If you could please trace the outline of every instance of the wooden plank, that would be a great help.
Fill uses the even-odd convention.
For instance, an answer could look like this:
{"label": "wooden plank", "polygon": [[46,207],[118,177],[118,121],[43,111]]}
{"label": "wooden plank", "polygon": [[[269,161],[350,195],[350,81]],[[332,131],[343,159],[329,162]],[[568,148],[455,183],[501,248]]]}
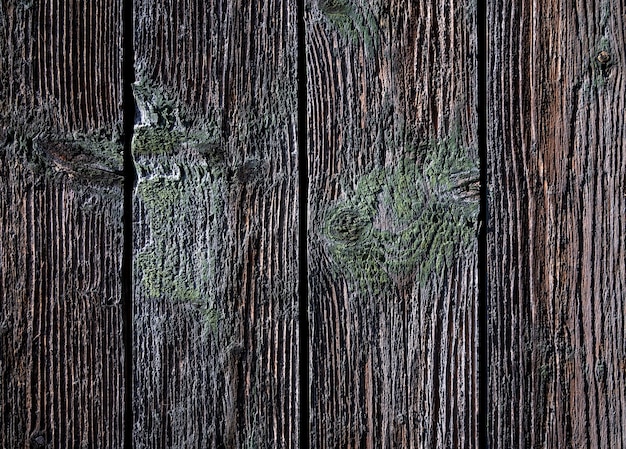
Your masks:
{"label": "wooden plank", "polygon": [[0,4],[0,232],[0,417],[0,448],[84,447],[123,447],[124,374],[120,277],[122,253],[122,177],[114,172],[122,170],[122,148],[117,142],[121,120],[121,2],[96,0],[88,3],[67,0],[9,1]]}
{"label": "wooden plank", "polygon": [[135,195],[135,332],[134,437],[136,448],[177,447],[241,448],[248,447],[286,448],[298,446],[298,399],[297,220],[297,118],[295,1],[205,1],[136,0],[135,5],[137,79],[135,95],[139,113],[132,147],[139,177]]}
{"label": "wooden plank", "polygon": [[476,447],[476,362],[478,166],[476,98],[476,22],[474,2],[436,1],[419,2],[340,0],[311,1],[307,18],[307,52],[310,197],[309,252],[311,328],[311,434],[313,448]]}
{"label": "wooden plank", "polygon": [[490,368],[490,438],[492,447],[539,448],[626,448],[626,336],[624,331],[626,270],[624,259],[625,211],[624,179],[626,174],[624,113],[626,86],[622,71],[626,64],[624,51],[626,6],[623,1],[605,0],[596,2],[547,0],[540,2],[524,1],[517,2],[491,1],[488,8],[489,35],[489,188]]}

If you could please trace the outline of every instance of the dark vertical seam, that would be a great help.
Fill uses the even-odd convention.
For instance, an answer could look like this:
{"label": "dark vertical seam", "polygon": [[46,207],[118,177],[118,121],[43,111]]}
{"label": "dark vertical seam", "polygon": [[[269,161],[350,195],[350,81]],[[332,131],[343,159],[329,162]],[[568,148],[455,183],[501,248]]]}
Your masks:
{"label": "dark vertical seam", "polygon": [[134,10],[133,0],[122,0],[122,74],[123,130],[122,134],[124,169],[123,214],[123,254],[121,279],[122,285],[122,301],[121,306],[122,312],[124,352],[124,418],[123,449],[129,449],[133,448],[133,303],[133,192],[136,177],[136,173],[131,148],[135,118],[135,105],[132,86],[135,80],[134,59]]}
{"label": "dark vertical seam", "polygon": [[309,307],[308,270],[308,186],[307,115],[307,92],[306,49],[305,0],[297,0],[296,8],[297,14],[297,40],[298,116],[298,190],[299,224],[298,247],[299,277],[298,299],[299,309],[299,388],[300,404],[299,411],[300,449],[309,449],[310,445],[309,351]]}
{"label": "dark vertical seam", "polygon": [[490,440],[489,435],[490,430],[488,426],[490,413],[489,396],[489,305],[488,282],[488,249],[487,232],[489,223],[488,208],[488,84],[489,45],[487,29],[488,25],[488,17],[487,0],[477,0],[477,61],[478,65],[477,100],[477,115],[478,125],[477,129],[480,170],[480,200],[478,246],[478,364],[477,368],[478,382],[477,407],[477,439],[479,448],[488,448]]}

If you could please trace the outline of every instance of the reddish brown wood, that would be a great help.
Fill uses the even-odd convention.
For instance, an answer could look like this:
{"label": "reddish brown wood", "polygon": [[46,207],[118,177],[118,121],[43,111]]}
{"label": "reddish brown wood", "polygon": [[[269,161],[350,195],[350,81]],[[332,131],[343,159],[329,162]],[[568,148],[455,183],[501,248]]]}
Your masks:
{"label": "reddish brown wood", "polygon": [[120,448],[123,444],[124,392],[120,276],[122,252],[122,177],[113,172],[121,170],[121,148],[116,139],[121,121],[120,32],[121,2],[39,1],[4,1],[0,9],[0,231],[0,448],[86,447]]}
{"label": "reddish brown wood", "polygon": [[626,448],[626,388],[624,315],[625,255],[625,127],[624,118],[626,85],[623,74],[626,63],[624,50],[626,6],[623,1],[595,1],[489,2],[489,217],[490,387],[490,439],[492,447],[539,448]]}

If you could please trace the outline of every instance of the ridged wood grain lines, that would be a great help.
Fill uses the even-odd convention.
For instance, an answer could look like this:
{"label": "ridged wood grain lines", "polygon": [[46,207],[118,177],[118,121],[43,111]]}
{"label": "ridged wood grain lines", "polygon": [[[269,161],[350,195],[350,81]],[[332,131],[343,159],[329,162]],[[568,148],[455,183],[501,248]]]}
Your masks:
{"label": "ridged wood grain lines", "polygon": [[296,6],[294,1],[202,1],[135,0],[136,76],[135,96],[140,110],[132,149],[139,174],[135,198],[135,428],[135,447],[296,448],[299,436],[297,267],[298,235],[297,169]]}
{"label": "ridged wood grain lines", "polygon": [[471,2],[388,2],[345,0],[307,1],[308,146],[310,183],[309,238],[309,279],[311,319],[311,433],[313,448],[476,447],[476,345],[478,165],[476,134],[476,47],[475,4]]}
{"label": "ridged wood grain lines", "polygon": [[490,2],[488,11],[489,41],[489,211],[490,389],[490,439],[493,447],[541,448],[620,448],[626,445],[624,398],[626,389],[624,315],[624,237],[625,232],[624,207],[625,82],[624,23],[626,7],[622,1]]}
{"label": "ridged wood grain lines", "polygon": [[84,447],[119,448],[123,446],[124,412],[124,348],[121,311],[122,203],[121,146],[118,141],[121,120],[121,2],[97,2],[43,1],[5,1],[0,8],[0,230],[0,448]]}

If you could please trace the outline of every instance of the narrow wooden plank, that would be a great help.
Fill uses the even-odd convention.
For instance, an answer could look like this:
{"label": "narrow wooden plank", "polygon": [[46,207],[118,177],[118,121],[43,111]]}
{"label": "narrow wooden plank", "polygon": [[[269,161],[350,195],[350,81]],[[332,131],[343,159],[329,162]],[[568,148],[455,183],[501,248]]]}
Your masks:
{"label": "narrow wooden plank", "polygon": [[309,117],[310,225],[310,263],[312,448],[476,447],[476,364],[478,164],[476,129],[476,48],[475,3],[450,1],[402,2],[398,1],[324,0],[309,3],[307,36]]}
{"label": "narrow wooden plank", "polygon": [[295,1],[205,1],[136,0],[135,5],[137,80],[135,94],[139,115],[132,147],[139,177],[135,195],[135,332],[134,437],[136,448],[174,447],[244,448],[249,447],[286,448],[297,447],[298,432],[297,215],[297,127]]}
{"label": "narrow wooden plank", "polygon": [[623,1],[605,0],[595,2],[546,0],[513,2],[495,1],[489,3],[489,171],[489,187],[490,371],[490,438],[492,447],[538,448],[626,448],[626,336],[624,331],[626,270],[624,245],[626,200],[624,191],[626,128],[624,120],[626,83],[623,73],[626,63],[624,50],[626,6]]}
{"label": "narrow wooden plank", "polygon": [[121,146],[116,142],[121,120],[120,32],[121,4],[117,1],[99,1],[42,0],[38,1],[3,1],[0,10],[0,211],[0,448],[84,447],[119,448],[123,446],[124,374],[120,280],[122,249],[122,178],[114,172],[121,170]]}

